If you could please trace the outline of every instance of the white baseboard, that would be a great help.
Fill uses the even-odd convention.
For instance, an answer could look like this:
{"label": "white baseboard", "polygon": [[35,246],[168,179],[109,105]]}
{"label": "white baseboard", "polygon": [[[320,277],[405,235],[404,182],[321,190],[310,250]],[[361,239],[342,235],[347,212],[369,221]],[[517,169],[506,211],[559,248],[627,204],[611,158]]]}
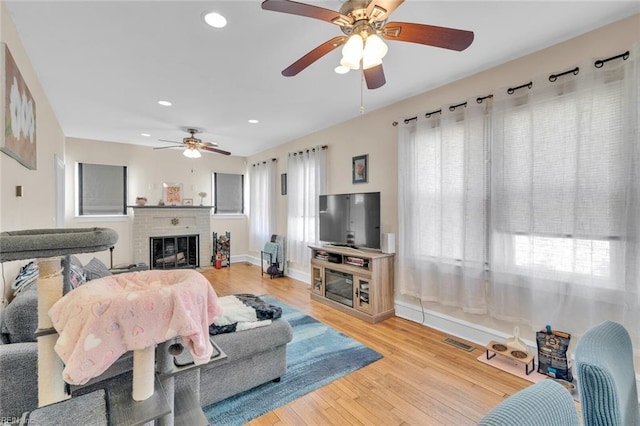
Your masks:
{"label": "white baseboard", "polygon": [[[415,306],[403,302],[395,301],[395,310],[396,316],[416,322],[450,335],[461,338],[474,343],[483,348],[492,340],[502,341],[511,336],[505,333],[486,327],[466,321],[455,318],[444,314],[426,309],[422,310],[420,306]],[[526,339],[522,339],[527,346],[530,352],[537,353],[537,344]]]}

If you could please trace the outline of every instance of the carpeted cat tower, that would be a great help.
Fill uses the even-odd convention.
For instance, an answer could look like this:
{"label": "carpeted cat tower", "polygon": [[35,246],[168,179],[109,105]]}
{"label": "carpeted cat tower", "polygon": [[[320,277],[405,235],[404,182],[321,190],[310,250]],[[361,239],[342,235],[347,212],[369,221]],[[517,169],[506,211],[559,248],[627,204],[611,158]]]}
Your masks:
{"label": "carpeted cat tower", "polygon": [[[49,309],[63,296],[64,281],[62,275],[61,258],[67,257],[66,264],[70,265],[69,257],[73,254],[88,253],[107,250],[117,242],[118,236],[115,231],[105,228],[71,228],[69,229],[40,229],[6,232],[0,233],[0,262],[37,259],[39,267],[39,275],[37,284],[38,302],[38,329],[36,333],[38,352],[38,405],[42,407],[69,398],[65,391],[65,384],[62,373],[64,365],[53,349],[58,337],[48,314]],[[69,265],[64,274],[69,274]]]}

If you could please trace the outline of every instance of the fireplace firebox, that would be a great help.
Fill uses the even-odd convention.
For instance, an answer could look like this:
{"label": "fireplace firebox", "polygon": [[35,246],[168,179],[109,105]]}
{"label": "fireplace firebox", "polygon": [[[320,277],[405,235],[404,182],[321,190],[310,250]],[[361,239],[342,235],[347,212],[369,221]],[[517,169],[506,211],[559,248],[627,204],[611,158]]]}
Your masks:
{"label": "fireplace firebox", "polygon": [[165,269],[188,268],[194,268],[199,267],[199,235],[184,235],[180,236],[172,236],[150,237],[150,261],[151,269]]}

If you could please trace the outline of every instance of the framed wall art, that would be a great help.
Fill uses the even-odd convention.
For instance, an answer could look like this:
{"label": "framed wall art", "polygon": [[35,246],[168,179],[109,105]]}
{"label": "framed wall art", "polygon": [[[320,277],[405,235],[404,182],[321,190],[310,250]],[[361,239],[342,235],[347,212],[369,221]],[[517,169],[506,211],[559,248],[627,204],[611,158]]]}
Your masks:
{"label": "framed wall art", "polygon": [[163,199],[166,205],[175,206],[182,205],[182,184],[176,183],[163,183]]}
{"label": "framed wall art", "polygon": [[0,137],[0,151],[10,156],[29,169],[36,170],[37,164],[36,117],[36,104],[6,44],[0,42],[0,108],[2,112],[2,126],[4,130]]}
{"label": "framed wall art", "polygon": [[352,158],[352,183],[366,183],[368,180],[368,155],[360,155]]}
{"label": "framed wall art", "polygon": [[281,195],[287,195],[287,175],[288,174],[285,173],[281,174]]}

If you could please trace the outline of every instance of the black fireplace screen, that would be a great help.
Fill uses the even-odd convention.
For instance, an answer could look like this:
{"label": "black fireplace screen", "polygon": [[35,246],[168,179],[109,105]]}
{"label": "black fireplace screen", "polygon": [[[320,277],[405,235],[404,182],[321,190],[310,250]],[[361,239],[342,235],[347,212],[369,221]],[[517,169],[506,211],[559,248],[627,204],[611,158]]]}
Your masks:
{"label": "black fireplace screen", "polygon": [[151,269],[199,268],[199,235],[186,235],[184,236],[176,236],[150,237],[150,261]]}

